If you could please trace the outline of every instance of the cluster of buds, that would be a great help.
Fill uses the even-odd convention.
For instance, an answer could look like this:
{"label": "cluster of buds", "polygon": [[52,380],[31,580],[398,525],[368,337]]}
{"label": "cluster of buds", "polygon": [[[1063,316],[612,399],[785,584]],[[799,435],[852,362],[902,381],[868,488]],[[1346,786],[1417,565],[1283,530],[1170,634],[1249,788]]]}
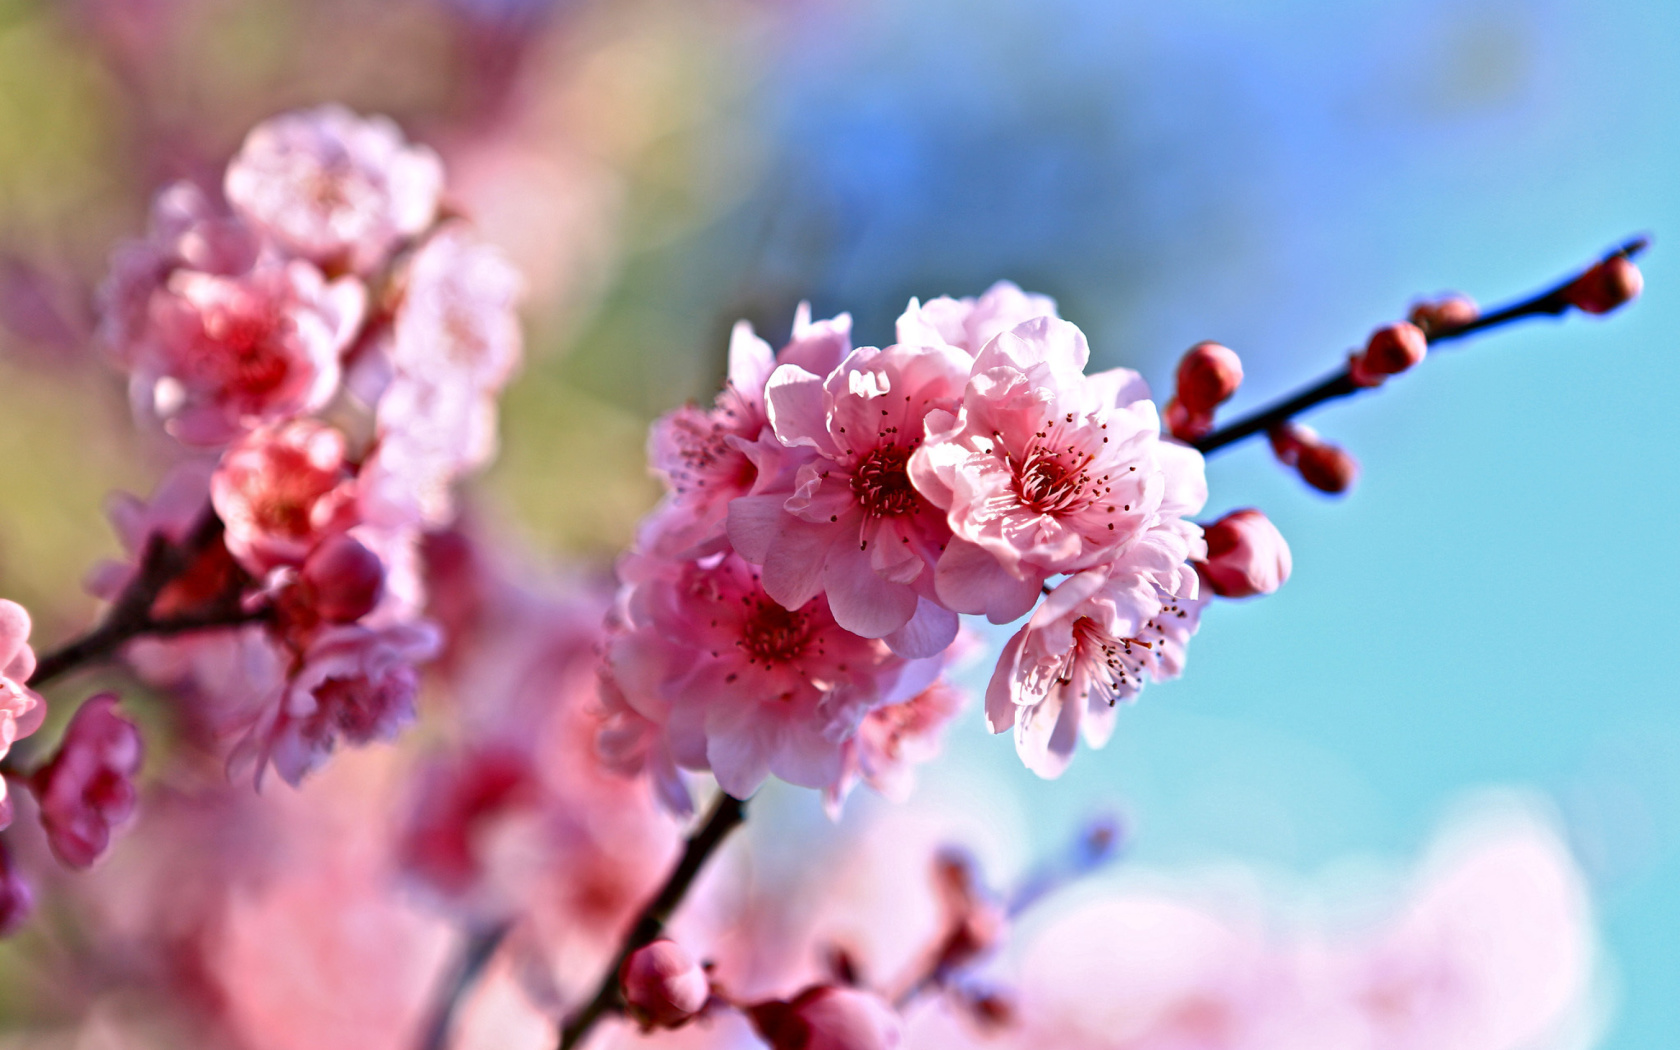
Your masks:
{"label": "cluster of buds", "polygon": [[1242,382],[1243,372],[1241,360],[1235,352],[1216,342],[1202,342],[1191,348],[1180,361],[1177,371],[1175,393],[1164,409],[1164,420],[1169,432],[1181,441],[1192,442],[1213,431],[1215,410],[1234,395]]}
{"label": "cluster of buds", "polygon": [[[730,342],[728,384],[713,408],[684,407],[656,422],[648,448],[669,495],[640,529],[637,548],[621,562],[622,591],[604,675],[610,745],[625,767],[650,770],[680,800],[680,769],[711,771],[729,794],[746,798],[768,774],[838,796],[859,776],[872,782],[897,764],[878,742],[889,738],[905,754],[905,728],[930,738],[955,705],[932,691],[965,613],[1003,624],[1033,614],[1005,647],[987,692],[987,719],[996,733],[1013,729],[1022,760],[1042,776],[1060,774],[1081,737],[1099,747],[1112,731],[1116,703],[1134,698],[1147,680],[1176,676],[1204,600],[1195,564],[1205,558],[1201,530],[1189,519],[1207,499],[1201,456],[1164,435],[1146,384],[1126,368],[1088,374],[1086,337],[1045,299],[1002,282],[978,299],[911,301],[891,346],[852,348],[848,315],[814,323],[802,305],[789,343],[777,353],[742,322]],[[1200,418],[1234,389],[1242,368],[1230,350],[1204,343],[1182,369],[1178,405]],[[884,718],[893,732],[871,732],[870,721]]]}

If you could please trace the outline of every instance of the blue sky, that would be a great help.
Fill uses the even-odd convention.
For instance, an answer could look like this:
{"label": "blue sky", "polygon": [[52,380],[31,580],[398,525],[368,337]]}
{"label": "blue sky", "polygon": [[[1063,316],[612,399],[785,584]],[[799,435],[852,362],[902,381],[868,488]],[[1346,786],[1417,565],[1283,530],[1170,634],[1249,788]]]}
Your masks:
{"label": "blue sky", "polygon": [[1256,445],[1211,460],[1212,512],[1255,504],[1276,520],[1294,548],[1295,576],[1276,597],[1214,610],[1193,647],[1189,673],[1123,713],[1115,744],[1049,785],[1020,770],[1007,743],[968,727],[954,744],[962,759],[1068,819],[1103,800],[1122,800],[1139,827],[1138,861],[1172,864],[1232,858],[1306,876],[1349,855],[1414,856],[1458,799],[1496,785],[1532,790],[1559,816],[1592,883],[1607,946],[1614,1013],[1604,1047],[1668,1045],[1680,1024],[1680,694],[1680,486],[1675,248],[1671,248],[1680,164],[1680,4],[1526,2],[1108,4],[1097,0],[925,1],[811,8],[759,96],[789,184],[818,216],[784,221],[828,229],[832,252],[782,261],[810,287],[818,309],[854,309],[863,343],[879,340],[907,294],[974,293],[1003,275],[1054,294],[1089,333],[1101,363],[1134,366],[1160,386],[1183,347],[1213,337],[1242,353],[1248,372],[1238,411],[1316,377],[1418,294],[1457,288],[1489,304],[1527,293],[1637,231],[1655,234],[1644,299],[1615,318],[1533,323],[1442,352],[1380,392],[1318,411],[1310,421],[1361,458],[1364,477],[1346,500],[1323,499],[1282,473]]}

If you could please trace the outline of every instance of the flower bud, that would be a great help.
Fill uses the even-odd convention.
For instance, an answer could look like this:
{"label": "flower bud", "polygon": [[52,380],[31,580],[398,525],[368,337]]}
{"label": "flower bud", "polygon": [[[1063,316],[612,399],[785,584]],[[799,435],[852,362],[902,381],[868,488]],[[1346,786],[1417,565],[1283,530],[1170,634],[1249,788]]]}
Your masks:
{"label": "flower bud", "polygon": [[1227,598],[1242,598],[1275,592],[1289,577],[1292,567],[1291,553],[1282,535],[1263,513],[1254,509],[1242,509],[1228,514],[1204,530],[1208,554],[1206,562],[1198,563],[1201,574],[1215,594]]}
{"label": "flower bud", "polygon": [[791,1001],[766,1001],[743,1008],[755,1029],[773,1050],[893,1050],[902,1043],[902,1025],[896,1012],[881,997],[866,991],[829,985],[818,985],[807,989]]}
{"label": "flower bud", "polygon": [[1637,266],[1625,255],[1615,255],[1593,266],[1576,279],[1565,291],[1568,303],[1588,313],[1602,316],[1637,297],[1643,289],[1643,278]]}
{"label": "flower bud", "polygon": [[1407,319],[1432,338],[1452,331],[1474,322],[1480,315],[1479,306],[1469,297],[1456,293],[1449,293],[1436,300],[1415,302]]}
{"label": "flower bud", "polygon": [[1191,348],[1181,360],[1177,372],[1176,400],[1192,415],[1208,413],[1235,394],[1243,378],[1242,364],[1237,354],[1223,345],[1212,342],[1202,342]]}
{"label": "flower bud", "polygon": [[1214,415],[1212,411],[1192,412],[1179,400],[1175,398],[1167,403],[1163,413],[1163,417],[1168,433],[1182,441],[1191,442],[1198,440],[1214,429]]}
{"label": "flower bud", "polygon": [[1381,384],[1387,376],[1401,373],[1421,362],[1427,352],[1427,338],[1418,326],[1409,322],[1398,322],[1378,329],[1372,333],[1364,350],[1353,354],[1350,360],[1350,376],[1355,384],[1364,387],[1373,387]]}
{"label": "flower bud", "polygon": [[351,623],[371,612],[382,596],[384,583],[384,566],[378,556],[348,534],[338,534],[325,540],[310,553],[300,572],[300,579],[313,594],[315,610],[324,621],[337,623]]}
{"label": "flower bud", "polygon": [[1284,465],[1296,470],[1309,485],[1329,494],[1340,494],[1349,489],[1357,478],[1358,464],[1352,456],[1340,448],[1324,441],[1310,427],[1286,421],[1273,428],[1268,435],[1275,454]]}
{"label": "flower bud", "polygon": [[709,980],[703,969],[680,945],[662,938],[638,949],[627,958],[620,972],[621,988],[629,1015],[646,1031],[656,1028],[674,1029],[687,1023],[704,1007],[710,996]]}

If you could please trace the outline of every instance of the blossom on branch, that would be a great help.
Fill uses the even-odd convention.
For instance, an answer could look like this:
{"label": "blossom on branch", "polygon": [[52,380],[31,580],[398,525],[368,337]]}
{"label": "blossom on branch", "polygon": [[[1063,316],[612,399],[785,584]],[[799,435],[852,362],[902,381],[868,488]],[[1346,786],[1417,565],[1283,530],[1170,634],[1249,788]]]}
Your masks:
{"label": "blossom on branch", "polygon": [[72,716],[57,754],[30,777],[29,784],[40,806],[40,817],[53,853],[65,865],[78,869],[90,867],[107,849],[113,828],[132,817],[138,796],[134,782],[142,761],[142,743],[136,726],[116,712],[117,696],[105,692],[87,700]]}
{"label": "blossom on branch", "polygon": [[[15,741],[34,733],[45,719],[45,700],[26,685],[36,666],[35,655],[28,642],[32,624],[28,611],[16,602],[0,598],[0,759],[6,755]],[[10,824],[12,813],[11,801],[6,793],[5,778],[0,776],[0,829]]]}

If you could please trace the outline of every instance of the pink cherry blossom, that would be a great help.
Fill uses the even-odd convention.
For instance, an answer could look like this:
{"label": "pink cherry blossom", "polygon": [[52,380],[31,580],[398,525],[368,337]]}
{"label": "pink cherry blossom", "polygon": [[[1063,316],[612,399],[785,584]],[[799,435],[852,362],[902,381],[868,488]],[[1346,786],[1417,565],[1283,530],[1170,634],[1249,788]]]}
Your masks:
{"label": "pink cherry blossom", "polygon": [[374,402],[379,439],[362,473],[364,513],[372,520],[388,524],[445,525],[453,516],[452,484],[461,475],[489,463],[496,451],[497,397],[520,362],[522,339],[517,310],[523,282],[498,251],[474,239],[465,223],[450,223],[425,241],[406,268],[403,293],[388,336],[372,350],[386,374],[364,384],[358,395]]}
{"label": "pink cherry blossom", "polygon": [[939,600],[958,612],[983,613],[999,624],[1016,618],[1030,609],[1048,577],[1099,567],[1123,555],[1150,532],[1199,509],[1207,496],[1200,455],[1187,447],[1160,439],[1156,410],[1137,374],[1119,368],[1088,377],[1082,373],[1089,354],[1084,336],[1069,322],[1043,317],[996,336],[978,356],[958,414],[933,414],[928,420],[929,437],[910,462],[916,489],[944,510],[955,539],[941,556],[936,575]]}
{"label": "pink cherry blossom", "polygon": [[684,563],[632,558],[627,563],[626,625],[609,646],[608,666],[628,705],[664,734],[672,757],[685,768],[712,771],[727,792],[744,799],[771,773],[797,785],[822,788],[836,783],[843,776],[846,743],[870,708],[915,696],[937,676],[938,660],[908,661],[893,655],[885,644],[849,633],[836,623],[822,595],[791,611],[765,592],[756,570],[737,556],[727,555],[705,561]]}
{"label": "pink cherry blossom", "polygon": [[366,293],[358,280],[346,277],[328,283],[310,263],[268,261],[237,277],[177,269],[150,298],[148,334],[136,357],[130,392],[137,408],[163,418],[170,433],[190,444],[217,445],[254,426],[321,408],[335,394],[340,378],[339,358],[363,320]]}
{"label": "pink cherry blossom", "polygon": [[278,703],[262,712],[236,753],[236,763],[255,759],[255,774],[260,779],[264,765],[271,762],[280,777],[295,786],[330,754],[340,739],[354,746],[389,739],[414,718],[414,700],[419,687],[417,665],[438,651],[438,635],[431,625],[419,622],[374,630],[357,624],[324,628],[300,655],[300,666],[292,674]]}
{"label": "pink cherry blossom", "polygon": [[[45,716],[45,700],[26,685],[36,666],[34,652],[27,642],[32,626],[27,609],[15,602],[0,598],[0,758],[4,758],[14,741],[30,735],[39,728]],[[0,776],[0,828],[9,824],[11,815],[10,801],[6,794],[4,778]]]}
{"label": "pink cherry blossom", "polygon": [[847,772],[830,793],[830,808],[835,810],[856,781],[860,779],[892,802],[907,801],[914,783],[914,768],[939,756],[944,731],[969,700],[967,693],[942,680],[907,701],[878,707],[866,714],[847,752]]}
{"label": "pink cherry blossom", "polygon": [[1189,532],[1157,529],[1149,546],[1139,546],[1133,560],[1075,575],[1062,582],[1004,647],[987,691],[986,712],[993,733],[1014,728],[1017,750],[1027,767],[1050,779],[1063,773],[1081,736],[1093,747],[1103,747],[1113,730],[1117,703],[1134,699],[1148,679],[1167,680],[1181,673],[1186,645],[1197,626],[1205,597],[1198,597],[1197,578],[1184,561],[1196,541]]}
{"label": "pink cherry blossom", "polygon": [[164,188],[154,199],[147,237],[122,244],[112,255],[109,275],[99,289],[98,310],[101,340],[126,367],[135,364],[136,354],[149,334],[152,296],[165,287],[172,272],[181,269],[230,278],[245,273],[256,263],[261,245],[259,237],[243,222],[215,205],[191,182],[178,182]]}
{"label": "pink cherry blossom", "polygon": [[923,439],[923,421],[932,411],[948,415],[955,410],[972,362],[956,347],[896,347],[855,349],[838,368],[823,378],[796,365],[779,366],[766,387],[766,400],[776,438],[785,445],[811,448],[817,456],[797,470],[790,491],[772,492],[736,501],[730,508],[730,538],[736,549],[751,562],[763,565],[764,589],[786,608],[798,608],[822,591],[841,627],[866,637],[883,638],[905,656],[926,657],[943,650],[956,634],[956,615],[935,601],[933,568],[950,538],[943,514],[912,486],[907,465]]}
{"label": "pink cherry blossom", "polygon": [[374,270],[403,239],[419,234],[435,219],[444,174],[436,154],[427,147],[407,144],[395,124],[383,117],[361,118],[340,106],[327,105],[274,117],[251,130],[226,172],[224,187],[227,198],[237,212],[289,250],[330,268],[346,268],[365,273]]}
{"label": "pink cherry blossom", "polygon": [[726,384],[710,411],[687,405],[657,420],[650,431],[647,450],[650,467],[666,486],[668,497],[638,531],[638,546],[646,553],[669,557],[700,557],[719,552],[728,546],[725,528],[732,500],[786,484],[788,474],[812,457],[807,449],[790,449],[776,440],[769,427],[764,388],[777,365],[786,363],[825,376],[850,352],[850,317],[846,313],[822,322],[811,323],[809,304],[801,303],[796,313],[790,342],[775,354],[744,320],[731,331]]}
{"label": "pink cherry blossom", "polygon": [[212,504],[225,524],[226,546],[247,570],[259,575],[276,566],[301,564],[320,541],[355,524],[355,488],[346,459],[346,441],[341,431],[311,420],[298,420],[254,431],[228,449],[210,482]]}
{"label": "pink cherry blossom", "polygon": [[40,817],[54,855],[69,868],[86,869],[107,850],[113,828],[130,819],[137,801],[134,779],[142,762],[142,746],[138,728],[116,712],[117,696],[106,692],[87,700],[72,716],[57,754],[30,777],[30,786],[40,805]]}
{"label": "pink cherry blossom", "polygon": [[1275,592],[1289,577],[1292,566],[1291,550],[1275,525],[1260,511],[1250,508],[1231,512],[1203,530],[1208,558],[1197,563],[1204,579],[1214,593],[1224,598],[1242,598]]}
{"label": "pink cherry blossom", "polygon": [[479,849],[481,835],[491,822],[513,811],[532,809],[541,800],[540,784],[527,756],[516,748],[482,747],[448,762],[433,761],[422,770],[414,817],[399,840],[399,859],[404,869],[445,900],[464,900],[480,889],[486,879],[486,861]]}
{"label": "pink cherry blossom", "polygon": [[976,356],[993,337],[1033,318],[1058,316],[1055,302],[1048,297],[1024,292],[1010,281],[998,281],[978,299],[939,297],[923,305],[913,298],[897,324],[897,343],[915,346],[951,345]]}

